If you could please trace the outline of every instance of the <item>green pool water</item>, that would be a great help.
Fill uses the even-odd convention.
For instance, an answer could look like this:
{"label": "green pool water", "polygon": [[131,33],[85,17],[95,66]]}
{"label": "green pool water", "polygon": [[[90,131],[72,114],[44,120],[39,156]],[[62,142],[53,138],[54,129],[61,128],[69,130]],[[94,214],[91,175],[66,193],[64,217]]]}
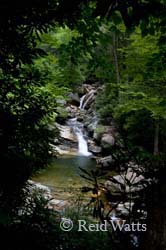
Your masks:
{"label": "green pool water", "polygon": [[87,183],[84,179],[79,176],[81,172],[79,168],[80,167],[87,170],[91,170],[96,168],[96,164],[95,160],[89,157],[81,156],[64,156],[62,157],[53,159],[49,166],[45,169],[37,173],[33,176],[32,180],[53,188],[54,189],[62,189],[69,190],[72,188],[78,188]]}

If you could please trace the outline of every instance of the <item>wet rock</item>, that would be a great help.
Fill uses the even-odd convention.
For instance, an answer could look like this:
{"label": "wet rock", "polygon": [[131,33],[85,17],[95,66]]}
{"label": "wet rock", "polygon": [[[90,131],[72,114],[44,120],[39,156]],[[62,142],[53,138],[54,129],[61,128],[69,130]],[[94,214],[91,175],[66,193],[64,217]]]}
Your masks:
{"label": "wet rock", "polygon": [[57,145],[59,146],[51,144],[52,148],[52,154],[53,156],[57,156],[58,158],[58,156],[69,155],[75,155],[79,154],[77,152],[77,148],[72,147],[68,145]]}
{"label": "wet rock", "polygon": [[56,123],[56,127],[59,129],[60,135],[60,137],[73,142],[77,142],[77,139],[73,132],[71,127],[63,125],[57,124]]}
{"label": "wet rock", "polygon": [[102,149],[100,146],[92,145],[89,146],[89,151],[95,154],[97,154],[101,153]]}
{"label": "wet rock", "polygon": [[111,155],[104,157],[97,160],[97,164],[102,166],[103,167],[109,167],[113,160]]}
{"label": "wet rock", "polygon": [[73,118],[79,115],[79,110],[77,106],[73,105],[68,105],[70,106],[66,107],[66,111],[68,112],[68,118]]}
{"label": "wet rock", "polygon": [[85,95],[81,106],[82,106],[81,109],[86,109],[90,108],[91,105],[94,101],[96,97],[96,92],[97,94],[96,90],[93,89],[90,91]]}

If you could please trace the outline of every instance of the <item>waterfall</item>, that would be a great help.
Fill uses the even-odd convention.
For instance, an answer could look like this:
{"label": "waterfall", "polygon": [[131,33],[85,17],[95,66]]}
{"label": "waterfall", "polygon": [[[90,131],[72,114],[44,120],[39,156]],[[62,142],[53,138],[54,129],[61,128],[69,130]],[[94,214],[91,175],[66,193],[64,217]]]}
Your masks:
{"label": "waterfall", "polygon": [[78,143],[78,152],[80,155],[89,156],[92,154],[88,151],[88,146],[87,142],[84,137],[83,128],[83,124],[77,121],[77,118],[73,118],[69,120],[68,121],[68,125],[72,128],[74,133],[77,137]]}
{"label": "waterfall", "polygon": [[93,100],[95,92],[95,90],[91,90],[91,91],[84,95],[80,98],[80,107],[79,105],[80,110],[84,110],[88,103]]}
{"label": "waterfall", "polygon": [[92,98],[94,96],[94,92],[91,93],[91,91],[88,95],[87,99],[84,103],[82,108],[84,109],[89,102]]}
{"label": "waterfall", "polygon": [[80,99],[80,104],[79,109],[81,110],[85,109],[83,107],[83,103],[86,96],[87,95],[83,95]]}
{"label": "waterfall", "polygon": [[84,138],[84,137],[82,132],[79,128],[76,133],[78,141],[78,150],[79,154],[86,156],[90,156],[92,154],[88,151],[88,147],[87,142]]}

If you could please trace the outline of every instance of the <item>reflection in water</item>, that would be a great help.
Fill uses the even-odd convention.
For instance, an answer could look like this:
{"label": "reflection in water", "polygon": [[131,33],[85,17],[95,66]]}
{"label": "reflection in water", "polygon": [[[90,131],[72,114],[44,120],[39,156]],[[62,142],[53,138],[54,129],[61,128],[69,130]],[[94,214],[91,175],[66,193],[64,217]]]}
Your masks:
{"label": "reflection in water", "polygon": [[95,169],[95,165],[96,165],[94,160],[88,157],[82,156],[65,156],[67,157],[56,158],[58,159],[53,159],[52,164],[51,162],[50,166],[36,174],[32,179],[37,182],[39,182],[42,184],[50,186],[54,188],[64,188],[77,187],[75,188],[81,187],[84,183],[85,185],[86,181],[82,179],[79,175],[81,171],[80,171],[79,167],[86,169],[87,171],[90,170]]}

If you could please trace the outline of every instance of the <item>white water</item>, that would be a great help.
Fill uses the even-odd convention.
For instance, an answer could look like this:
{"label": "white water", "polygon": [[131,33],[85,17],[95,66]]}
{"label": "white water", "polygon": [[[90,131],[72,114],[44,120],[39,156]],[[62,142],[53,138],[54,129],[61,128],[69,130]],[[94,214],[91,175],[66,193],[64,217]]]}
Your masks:
{"label": "white water", "polygon": [[76,133],[78,141],[78,150],[79,154],[86,156],[90,156],[91,154],[88,150],[88,146],[86,140],[85,140],[82,132],[81,129],[78,129]]}
{"label": "white water", "polygon": [[83,128],[83,124],[79,122],[77,122],[77,118],[73,118],[68,121],[68,125],[73,128],[73,131],[77,137],[78,143],[78,153],[81,155],[86,156],[90,156],[91,154],[88,150],[88,146],[87,142],[84,137]]}
{"label": "white water", "polygon": [[88,97],[86,101],[84,102],[83,103],[82,109],[86,109],[85,108],[89,102],[93,97],[94,96],[94,92],[95,91],[91,92],[88,93]]}
{"label": "white water", "polygon": [[88,103],[94,99],[94,96],[95,92],[96,91],[92,90],[91,91],[84,95],[80,98],[80,107],[79,105],[80,110],[84,110]]}
{"label": "white water", "polygon": [[84,100],[86,95],[83,95],[80,99],[80,104],[79,109],[82,110],[84,109],[83,104]]}

